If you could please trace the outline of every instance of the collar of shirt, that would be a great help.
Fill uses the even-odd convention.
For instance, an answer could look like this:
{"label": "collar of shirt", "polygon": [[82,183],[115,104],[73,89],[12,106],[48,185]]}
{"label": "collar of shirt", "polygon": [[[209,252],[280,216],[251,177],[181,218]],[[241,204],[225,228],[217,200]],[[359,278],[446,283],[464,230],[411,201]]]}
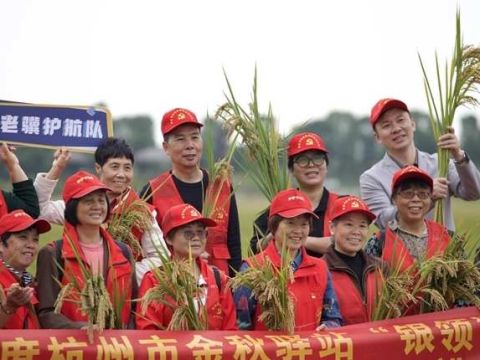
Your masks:
{"label": "collar of shirt", "polygon": [[27,271],[25,271],[21,272],[15,269],[3,259],[1,259],[2,262],[9,271],[14,274],[17,278],[21,280],[21,286],[29,286],[32,282],[33,284],[33,276]]}

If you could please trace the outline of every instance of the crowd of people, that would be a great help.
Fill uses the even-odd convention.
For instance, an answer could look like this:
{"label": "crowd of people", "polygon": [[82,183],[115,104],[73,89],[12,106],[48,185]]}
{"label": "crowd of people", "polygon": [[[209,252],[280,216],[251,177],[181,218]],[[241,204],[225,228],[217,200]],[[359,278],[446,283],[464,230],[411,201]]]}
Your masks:
{"label": "crowd of people", "polygon": [[[480,173],[461,146],[452,128],[438,139],[438,147],[449,150],[451,159],[447,178],[438,178],[436,154],[423,153],[414,143],[415,122],[406,104],[398,99],[382,99],[372,107],[370,121],[376,142],[385,148],[385,157],[360,176],[361,197],[339,194],[324,187],[330,159],[326,143],[319,133],[303,132],[295,134],[288,142],[288,168],[299,187],[280,191],[254,222],[254,236],[250,241],[251,257],[242,259],[238,209],[231,179],[217,183],[200,166],[203,143],[200,123],[193,112],[179,107],[168,112],[162,118],[163,149],[171,160],[171,169],[150,180],[137,195],[131,185],[134,174],[134,153],[124,139],[108,138],[99,145],[95,153],[96,175],[80,170],[65,179],[61,200],[52,199],[53,192],[69,161],[70,152],[60,147],[55,153],[51,168],[45,173],[38,173],[34,182],[27,177],[12,149],[4,143],[0,148],[0,156],[10,176],[13,192],[0,192],[0,327],[6,329],[67,328],[86,329],[89,320],[82,309],[79,291],[86,283],[85,272],[101,278],[110,301],[115,304],[120,297],[123,304],[119,312],[118,327],[128,329],[167,329],[172,320],[175,301],[167,296],[142,307],[142,299],[159,281],[155,274],[166,260],[186,263],[198,288],[191,300],[197,310],[204,309],[209,330],[263,330],[262,307],[249,286],[241,286],[232,292],[228,284],[230,278],[268,261],[278,269],[287,261],[294,278],[287,285],[294,307],[295,330],[318,330],[369,321],[385,275],[393,266],[405,271],[417,260],[441,254],[448,244],[454,227],[450,198],[454,196],[467,200],[480,199]],[[150,226],[131,225],[131,230],[140,245],[140,250],[114,238],[108,229],[111,219],[124,213],[130,204],[143,202]],[[39,249],[39,235],[50,231],[50,224],[63,226],[63,236]],[[445,200],[445,227],[432,220],[432,209],[438,199]],[[210,217],[201,215],[210,192],[215,192],[216,206]],[[68,293],[59,307],[57,299],[68,285],[78,289]],[[370,238],[369,229],[373,223],[380,229]],[[35,277],[27,270],[36,261]]]}

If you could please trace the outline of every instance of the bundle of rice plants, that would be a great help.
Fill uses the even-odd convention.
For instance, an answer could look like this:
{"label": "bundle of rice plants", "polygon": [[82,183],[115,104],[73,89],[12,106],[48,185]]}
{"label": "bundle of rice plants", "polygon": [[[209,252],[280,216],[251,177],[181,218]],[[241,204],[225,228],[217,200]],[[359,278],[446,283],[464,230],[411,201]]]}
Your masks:
{"label": "bundle of rice plants", "polygon": [[131,248],[135,258],[138,256],[143,254],[141,245],[135,233],[135,228],[144,231],[149,231],[152,227],[152,216],[148,204],[143,200],[139,199],[128,203],[124,201],[117,206],[118,210],[112,214],[111,218],[108,224],[108,231],[114,239],[124,242]]}
{"label": "bundle of rice plants", "polygon": [[294,277],[291,262],[292,258],[286,249],[284,240],[284,246],[282,246],[281,257],[282,260],[280,268],[277,268],[268,257],[264,257],[262,263],[252,256],[249,268],[242,272],[237,273],[229,282],[229,286],[235,291],[241,287],[245,287],[251,289],[251,296],[255,298],[262,311],[258,319],[261,322],[270,330],[275,331],[284,331],[293,334],[295,327],[295,310],[294,303],[288,289],[288,284],[294,281]]}
{"label": "bundle of rice plants", "polygon": [[172,318],[166,330],[176,331],[195,330],[206,330],[208,326],[206,311],[205,307],[200,298],[202,289],[198,287],[197,279],[194,274],[195,268],[192,258],[184,260],[169,258],[164,251],[158,251],[158,256],[161,258],[162,266],[151,270],[157,282],[155,286],[149,289],[139,301],[141,302],[141,311],[144,316],[149,305],[153,303],[160,303],[170,308],[173,313]]}
{"label": "bundle of rice plants", "polygon": [[[120,313],[114,310],[117,309],[122,310],[125,301],[124,296],[119,296],[118,299],[122,303],[113,305],[108,292],[105,286],[105,281],[101,273],[93,274],[90,269],[86,267],[82,260],[78,249],[71,239],[67,237],[73,250],[76,259],[79,264],[81,271],[82,280],[81,282],[74,276],[69,276],[69,283],[63,285],[58,279],[54,279],[60,285],[61,289],[57,297],[55,304],[55,312],[60,313],[64,302],[72,302],[78,305],[82,314],[86,316],[88,320],[87,334],[90,342],[93,342],[93,333],[95,329],[101,332],[105,329],[122,329]],[[60,268],[60,263],[56,265]],[[62,273],[64,269],[61,269]]]}
{"label": "bundle of rice plants", "polygon": [[[424,79],[424,85],[428,106],[431,123],[435,140],[437,140],[442,134],[446,134],[448,127],[452,126],[455,113],[458,107],[465,105],[477,106],[479,102],[474,96],[478,91],[478,87],[480,83],[480,48],[470,45],[464,45],[462,36],[460,11],[457,9],[456,20],[456,32],[454,48],[450,63],[446,61],[443,71],[440,66],[437,54],[435,54],[435,69],[436,91],[435,93],[420,54],[418,55]],[[438,148],[438,177],[446,177],[448,173],[449,155],[448,150]],[[444,223],[444,201],[437,201],[435,212],[435,220],[440,223]]]}
{"label": "bundle of rice plants", "polygon": [[285,141],[280,135],[270,105],[266,116],[260,113],[257,94],[257,70],[255,69],[252,97],[252,101],[247,108],[241,106],[238,102],[226,73],[225,77],[228,87],[227,102],[216,111],[216,118],[222,121],[229,134],[237,134],[248,151],[248,158],[238,164],[243,167],[241,163],[253,165],[243,169],[248,174],[265,197],[270,201],[279,191],[289,188],[289,179]]}
{"label": "bundle of rice plants", "polygon": [[[466,303],[480,306],[480,300],[477,295],[480,290],[480,271],[472,260],[468,259],[464,250],[465,242],[465,236],[457,233],[452,238],[443,255],[439,255],[420,261],[417,266],[418,266],[420,277],[419,283],[423,283],[430,290],[422,294],[423,301],[421,305],[421,313],[448,309],[457,303]],[[438,301],[439,296],[443,297],[443,301]]]}

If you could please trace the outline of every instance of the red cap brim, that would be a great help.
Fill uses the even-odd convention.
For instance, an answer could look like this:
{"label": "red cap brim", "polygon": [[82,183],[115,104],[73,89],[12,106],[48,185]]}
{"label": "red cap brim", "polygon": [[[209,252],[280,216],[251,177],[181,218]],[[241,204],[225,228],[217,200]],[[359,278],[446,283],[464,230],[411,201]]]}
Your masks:
{"label": "red cap brim", "polygon": [[318,217],[315,213],[310,210],[299,208],[295,208],[297,209],[292,209],[279,212],[276,214],[273,215],[278,215],[285,218],[291,218],[305,214],[308,214],[312,216],[317,219],[318,219]]}
{"label": "red cap brim", "polygon": [[106,186],[97,185],[82,189],[82,190],[75,194],[71,196],[71,199],[78,199],[89,194],[98,190],[112,191],[112,189]]}

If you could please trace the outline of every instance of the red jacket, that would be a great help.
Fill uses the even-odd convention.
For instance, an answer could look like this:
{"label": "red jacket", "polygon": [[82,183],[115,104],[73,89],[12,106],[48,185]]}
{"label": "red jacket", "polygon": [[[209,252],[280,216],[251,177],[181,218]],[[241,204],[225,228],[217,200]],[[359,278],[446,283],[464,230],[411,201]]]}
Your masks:
{"label": "red jacket", "polygon": [[[409,253],[403,242],[388,226],[385,233],[385,239],[382,254],[382,258],[393,270],[399,266],[401,270],[405,271],[414,264],[414,258]],[[427,245],[427,252],[426,257],[429,258],[437,254],[443,254],[450,240],[450,237],[446,228],[442,226],[442,225],[430,220],[425,220],[426,222],[428,236]]]}
{"label": "red jacket", "polygon": [[[381,260],[367,254],[362,250],[360,253],[365,262],[362,279],[358,279],[355,273],[351,270],[337,254],[332,246],[325,255],[324,259],[327,263],[332,276],[333,284],[339,303],[340,311],[344,321],[344,325],[347,325],[372,321],[373,312],[378,294],[381,292],[383,283],[381,272],[383,268]],[[362,281],[365,294],[362,293],[359,281]]]}
{"label": "red jacket", "polygon": [[[288,284],[288,289],[294,303],[295,313],[295,331],[314,330],[320,323],[324,301],[324,296],[327,283],[328,270],[325,262],[321,259],[315,258],[308,255],[302,246],[302,262],[299,267],[294,273],[294,281]],[[281,267],[281,258],[275,246],[274,239],[272,239],[266,249],[252,258],[246,260],[249,266],[253,267],[257,264],[262,265],[267,257],[277,269]],[[254,324],[252,330],[266,330],[265,325],[257,320],[262,312],[260,305],[257,305]]]}
{"label": "red jacket", "polygon": [[[31,302],[32,303],[17,308],[16,312],[10,316],[10,317],[4,325],[2,329],[39,329],[39,325],[37,317],[33,306],[38,303],[35,292]],[[19,281],[4,265],[0,260],[0,283],[4,290],[5,296],[6,296],[8,288],[15,283],[19,283]]]}
{"label": "red jacket", "polygon": [[[122,307],[121,320],[124,328],[128,326],[131,310],[132,288],[132,273],[134,269],[130,261],[123,255],[122,251],[112,238],[110,234],[102,228],[100,228],[102,238],[106,243],[106,248],[108,252],[108,264],[103,264],[106,271],[104,275],[108,292],[114,308],[117,301],[125,301]],[[72,248],[72,243],[75,247],[77,252],[82,260],[83,266],[90,268],[80,247],[77,233],[74,226],[66,222],[64,230],[62,252],[62,257],[64,260],[64,268],[62,282],[63,285],[68,284],[73,277],[82,289],[84,285],[82,272],[78,261]],[[65,301],[60,312],[73,321],[87,321],[87,317],[82,314],[77,303],[70,301]],[[71,294],[72,299],[78,299],[77,294]]]}
{"label": "red jacket", "polygon": [[331,235],[330,230],[330,224],[333,213],[333,204],[338,197],[338,194],[331,192],[329,192],[329,194],[326,211],[325,212],[323,224],[323,236],[326,237]]}
{"label": "red jacket", "polygon": [[[210,254],[209,263],[217,267],[226,273],[229,273],[228,261],[231,257],[228,249],[227,240],[230,208],[231,186],[229,181],[220,181],[217,179],[210,183],[206,191],[206,196],[207,202],[215,204],[209,217],[216,221],[217,226],[209,228],[207,241],[205,250]],[[161,226],[162,220],[165,214],[172,206],[180,204],[184,202],[173,180],[171,172],[165,172],[149,182],[152,193],[152,203],[157,211],[157,222]]]}
{"label": "red jacket", "polygon": [[[223,272],[220,272],[221,278],[221,291],[218,287],[212,267],[203,260],[197,259],[197,264],[199,265],[200,271],[208,286],[206,304],[206,310],[208,318],[208,330],[236,330],[236,313],[231,292],[227,286],[227,278]],[[141,301],[137,305],[137,329],[163,329],[168,326],[172,318],[173,312],[170,307],[162,303],[151,303],[148,307],[146,313],[142,316]],[[142,298],[149,289],[155,286],[158,282],[154,274],[151,272],[146,273],[142,281],[139,291],[139,298]],[[170,303],[174,305],[173,299],[169,299]]]}
{"label": "red jacket", "polygon": [[8,207],[4,197],[3,193],[0,188],[0,217],[8,213]]}

